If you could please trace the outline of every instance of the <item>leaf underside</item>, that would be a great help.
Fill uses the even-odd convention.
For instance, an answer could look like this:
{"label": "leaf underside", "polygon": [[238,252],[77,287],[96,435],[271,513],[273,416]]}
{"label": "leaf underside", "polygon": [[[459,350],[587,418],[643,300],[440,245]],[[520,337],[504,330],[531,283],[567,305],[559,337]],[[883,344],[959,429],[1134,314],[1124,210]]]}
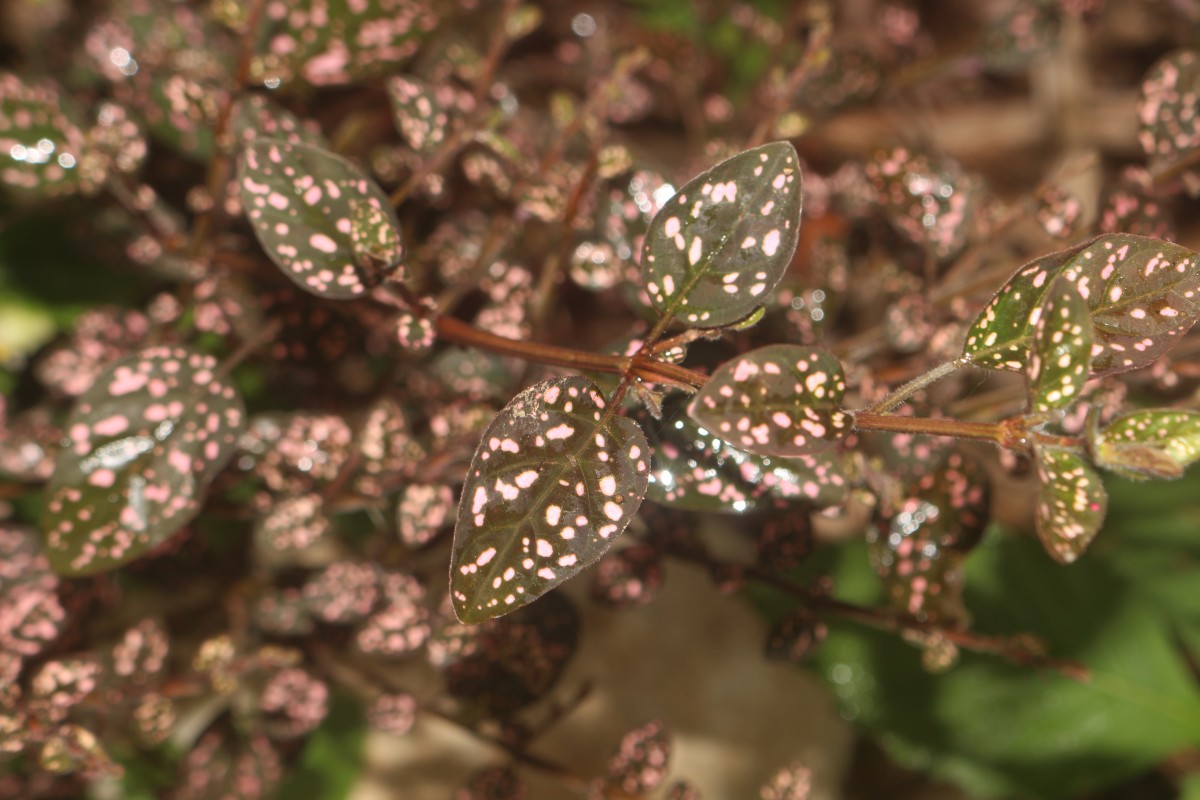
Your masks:
{"label": "leaf underside", "polygon": [[1156,361],[1191,328],[1200,310],[1200,273],[1195,252],[1175,244],[1128,234],[1105,234],[1084,244],[1042,257],[1021,268],[994,297],[969,329],[962,355],[975,365],[991,369],[1023,371],[1030,360],[1035,328],[1047,294],[1059,275],[1076,284],[1091,313],[1093,333],[1091,376],[1105,375],[1137,368]]}
{"label": "leaf underside", "polygon": [[134,559],[170,537],[198,513],[208,484],[232,455],[246,414],[235,389],[216,375],[214,358],[179,347],[154,347],[113,364],[98,377],[90,390],[82,395],[63,428],[67,438],[48,489],[47,512],[44,519],[47,555],[53,567],[62,574],[83,575],[110,570]]}
{"label": "leaf underside", "polygon": [[777,142],[747,151],[717,165],[688,182],[662,207],[648,228],[642,247],[643,282],[656,309],[694,327],[716,327],[738,321],[763,304],[786,272],[797,243],[802,199],[801,176],[796,152],[788,142]]}
{"label": "leaf underside", "polygon": [[516,396],[487,428],[468,472],[458,512],[451,565],[451,596],[456,614],[463,623],[477,623],[521,608],[581,571],[601,557],[629,523],[646,494],[651,454],[641,427],[625,417],[605,415],[605,400],[593,383],[577,376],[541,382]]}
{"label": "leaf underside", "polygon": [[771,345],[747,353],[724,364],[694,397],[689,407],[689,415],[735,446],[759,455],[798,456],[822,449],[840,437],[849,429],[851,417],[839,408],[845,389],[843,371],[836,357],[819,349],[792,345]]}
{"label": "leaf underside", "polygon": [[[237,180],[245,213],[267,255],[303,290],[330,299],[348,299],[362,296],[399,263],[400,227],[386,194],[357,167],[345,159],[319,147],[276,140],[255,141],[243,151]],[[389,253],[389,261],[369,264],[363,253]],[[363,219],[373,220],[375,226],[364,229]]]}

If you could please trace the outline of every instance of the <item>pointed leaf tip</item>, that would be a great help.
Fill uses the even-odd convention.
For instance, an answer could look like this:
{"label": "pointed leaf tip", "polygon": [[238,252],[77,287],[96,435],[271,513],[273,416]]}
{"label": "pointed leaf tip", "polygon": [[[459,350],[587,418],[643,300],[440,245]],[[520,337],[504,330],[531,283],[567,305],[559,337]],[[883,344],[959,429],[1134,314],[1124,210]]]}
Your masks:
{"label": "pointed leaf tip", "polygon": [[785,273],[797,244],[802,197],[801,174],[796,150],[787,142],[776,142],[741,153],[717,165],[689,181],[663,206],[649,226],[642,248],[643,281],[655,308],[694,327],[719,327],[742,319],[764,302]]}
{"label": "pointed leaf tip", "polygon": [[548,380],[529,388],[512,400],[488,427],[470,465],[459,506],[451,565],[451,596],[455,613],[463,623],[473,624],[506,614],[531,602],[598,560],[628,525],[646,493],[651,452],[639,425],[623,416],[606,417],[606,402],[595,385],[578,376]]}

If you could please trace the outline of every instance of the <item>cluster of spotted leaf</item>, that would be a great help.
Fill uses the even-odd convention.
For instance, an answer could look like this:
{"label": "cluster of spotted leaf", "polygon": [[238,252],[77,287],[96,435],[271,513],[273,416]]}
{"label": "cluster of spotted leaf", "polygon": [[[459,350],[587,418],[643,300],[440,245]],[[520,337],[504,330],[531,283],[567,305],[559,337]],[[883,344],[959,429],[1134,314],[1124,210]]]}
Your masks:
{"label": "cluster of spotted leaf", "polygon": [[1102,427],[1100,409],[1091,412],[1083,440],[1041,435],[1086,396],[1088,380],[1153,364],[1191,328],[1200,313],[1200,255],[1178,245],[1130,234],[1105,234],[1078,246],[1040,258],[1020,269],[988,304],[967,334],[963,355],[966,362],[986,368],[1024,372],[1029,384],[1029,411],[1026,420],[1041,491],[1036,506],[1036,529],[1050,555],[1065,564],[1075,560],[1087,547],[1103,523],[1107,497],[1095,465],[1133,479],[1179,477],[1187,466],[1200,458],[1200,413],[1182,409],[1142,410],[1120,416]]}

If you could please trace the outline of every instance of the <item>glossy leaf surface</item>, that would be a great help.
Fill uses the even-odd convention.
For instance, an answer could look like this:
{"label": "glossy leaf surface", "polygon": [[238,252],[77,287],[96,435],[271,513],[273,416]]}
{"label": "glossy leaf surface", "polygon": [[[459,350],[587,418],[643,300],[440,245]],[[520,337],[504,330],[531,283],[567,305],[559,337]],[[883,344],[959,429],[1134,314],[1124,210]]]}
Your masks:
{"label": "glossy leaf surface", "polygon": [[1034,326],[1032,354],[1029,375],[1030,406],[1032,411],[1042,413],[1065,408],[1078,399],[1084,384],[1089,377],[1093,336],[1090,311],[1076,284],[1061,276],[1056,279],[1041,308]]}
{"label": "glossy leaf surface", "polygon": [[688,182],[663,206],[649,226],[642,248],[643,281],[656,308],[694,327],[719,327],[741,319],[766,301],[789,265],[798,238],[802,193],[797,153],[789,143],[779,142],[749,150],[721,163]]}
{"label": "glossy leaf surface", "polygon": [[606,417],[605,400],[593,383],[579,376],[544,381],[522,392],[508,404],[486,430],[468,471],[458,512],[451,568],[451,592],[455,613],[464,623],[478,623],[526,605],[596,561],[631,521],[646,493],[651,451],[638,424],[620,416]]}
{"label": "glossy leaf surface", "polygon": [[1064,564],[1072,563],[1084,552],[1102,525],[1107,505],[1107,494],[1099,475],[1081,455],[1070,450],[1053,447],[1038,447],[1035,452],[1038,478],[1041,484],[1035,512],[1036,530],[1047,552],[1057,561]]}
{"label": "glossy leaf surface", "polygon": [[789,345],[772,345],[749,352],[724,364],[694,397],[687,411],[693,418],[735,446],[760,455],[798,456],[822,449],[848,431],[853,419],[839,407],[846,387],[841,363],[832,355],[819,349]]}
{"label": "glossy leaf surface", "polygon": [[1152,409],[1138,411],[1119,417],[1096,436],[1092,448],[1096,464],[1133,478],[1157,477],[1164,478],[1180,477],[1184,469],[1200,458],[1200,412],[1177,409]]}
{"label": "glossy leaf surface", "polygon": [[27,84],[14,74],[0,72],[0,184],[36,195],[50,197],[73,193],[82,187],[84,178],[79,167],[85,143],[83,130],[67,115],[57,86],[51,83]]}
{"label": "glossy leaf surface", "polygon": [[[318,147],[263,139],[244,149],[237,178],[243,206],[259,241],[270,258],[299,286],[312,294],[332,299],[346,299],[361,296],[397,266],[399,258],[400,227],[385,193],[351,162]],[[386,254],[388,260],[364,265],[363,251]],[[364,219],[373,223],[365,227]]]}
{"label": "glossy leaf surface", "polygon": [[654,457],[647,497],[661,504],[683,510],[731,513],[745,513],[772,507],[782,501],[806,502],[816,507],[825,507],[839,503],[845,498],[849,486],[841,455],[831,448],[817,453],[789,458],[760,456],[735,447],[688,416],[678,399],[668,398],[663,405],[663,422],[643,418]]}
{"label": "glossy leaf surface", "polygon": [[47,557],[59,573],[81,575],[107,571],[134,559],[170,537],[198,513],[208,484],[232,455],[245,415],[242,401],[232,386],[216,375],[216,359],[179,347],[154,347],[116,363],[104,371],[78,401],[64,427],[68,442],[61,451],[49,486],[45,527]]}
{"label": "glossy leaf surface", "polygon": [[1062,276],[1076,284],[1091,313],[1094,333],[1091,375],[1102,375],[1130,370],[1154,362],[1191,328],[1200,310],[1200,266],[1195,252],[1172,243],[1121,233],[1103,235],[1077,247],[1042,257],[1021,268],[1003,287],[974,322],[967,335],[963,355],[975,365],[993,369],[1023,371],[1030,359],[1034,332],[1043,303],[1057,277]]}

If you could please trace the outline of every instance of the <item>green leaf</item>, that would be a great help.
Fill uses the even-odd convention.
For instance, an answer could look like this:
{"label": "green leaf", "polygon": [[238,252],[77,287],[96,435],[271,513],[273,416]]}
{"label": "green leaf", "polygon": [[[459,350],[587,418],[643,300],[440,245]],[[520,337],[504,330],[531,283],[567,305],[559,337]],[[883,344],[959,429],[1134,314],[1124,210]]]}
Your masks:
{"label": "green leaf", "polygon": [[1175,478],[1181,476],[1184,469],[1200,458],[1200,412],[1174,409],[1150,409],[1133,412],[1119,417],[1093,438],[1092,451],[1098,465],[1132,478],[1158,477]]}
{"label": "green leaf", "polygon": [[[386,194],[352,163],[319,147],[263,139],[245,148],[237,177],[243,206],[258,238],[270,258],[303,290],[330,299],[346,299],[361,296],[398,265],[400,254],[400,227]],[[363,266],[363,251],[389,259]]]}
{"label": "green leaf", "polygon": [[693,418],[735,446],[756,454],[790,456],[803,455],[826,447],[849,430],[853,418],[839,408],[846,388],[841,363],[832,355],[819,349],[792,345],[772,345],[749,352],[722,365],[694,397],[687,411]]}
{"label": "green leaf", "polygon": [[110,365],[81,397],[64,425],[66,439],[47,491],[48,499],[44,522],[47,555],[56,572],[83,575],[111,570],[136,558],[167,539],[198,513],[208,485],[232,455],[246,414],[240,398],[230,384],[216,374],[216,359],[181,347],[153,347]]}
{"label": "green leaf", "polygon": [[455,529],[451,573],[451,594],[456,616],[466,624],[476,623],[505,614],[531,602],[598,560],[631,521],[647,491],[650,449],[638,424],[624,417],[607,415],[605,400],[593,383],[578,376],[541,382],[516,396],[488,427],[473,458],[464,485]]}
{"label": "green leaf", "polygon": [[318,728],[308,736],[298,762],[290,768],[276,796],[282,800],[306,800],[313,797],[322,800],[337,800],[349,796],[350,792],[361,779],[367,725],[360,700],[336,692],[330,699],[329,712]]}
{"label": "green leaf", "polygon": [[80,167],[85,145],[85,133],[67,111],[68,106],[57,85],[50,82],[27,83],[14,74],[0,72],[0,183],[18,191],[41,197],[54,197],[96,188]]}
{"label": "green leaf", "polygon": [[1091,313],[1094,333],[1091,375],[1102,375],[1125,371],[1154,362],[1175,344],[1193,325],[1200,310],[1200,273],[1195,252],[1175,244],[1128,234],[1105,234],[1079,246],[1039,258],[1019,270],[994,297],[969,329],[962,355],[973,364],[990,369],[1024,371],[1030,359],[1035,330],[1045,298],[1059,275],[1076,284]]}
{"label": "green leaf", "polygon": [[1029,372],[1030,407],[1033,412],[1044,413],[1066,408],[1076,400],[1089,376],[1093,336],[1090,311],[1076,284],[1061,276],[1056,279],[1047,295],[1034,324],[1032,355]]}
{"label": "green leaf", "polygon": [[[973,797],[1056,799],[1085,797],[1150,768],[1179,749],[1200,740],[1200,691],[1178,652],[1170,618],[1139,593],[1140,586],[1117,570],[1134,547],[1121,547],[1064,570],[1041,556],[1028,537],[992,535],[966,561],[966,603],[978,632],[996,635],[1035,634],[1053,656],[1078,660],[1090,669],[1092,677],[1086,684],[1053,673],[1010,664],[994,656],[963,652],[959,665],[943,675],[930,675],[921,667],[920,654],[895,635],[848,624],[834,624],[815,656],[844,713],[870,732],[901,764],[958,783]],[[842,551],[832,577],[840,599],[861,603],[877,602],[880,590],[858,545]],[[1121,544],[1106,536],[1105,546]]]}
{"label": "green leaf", "polygon": [[1138,106],[1139,131],[1138,138],[1153,167],[1159,169],[1165,168],[1189,157],[1200,144],[1200,126],[1197,122],[1200,111],[1200,98],[1196,95],[1200,87],[1200,57],[1195,50],[1183,49],[1166,55],[1152,66],[1142,83]]}
{"label": "green leaf", "polygon": [[656,308],[694,327],[717,327],[739,320],[763,304],[785,273],[797,244],[802,197],[800,168],[794,147],[782,141],[740,153],[692,179],[667,201],[649,226],[642,248],[643,281]]}
{"label": "green leaf", "polygon": [[1089,465],[1082,455],[1068,449],[1056,447],[1036,447],[1035,452],[1040,489],[1035,512],[1036,530],[1047,552],[1057,561],[1064,564],[1072,563],[1085,551],[1103,523],[1107,502],[1107,495],[1099,474]]}

